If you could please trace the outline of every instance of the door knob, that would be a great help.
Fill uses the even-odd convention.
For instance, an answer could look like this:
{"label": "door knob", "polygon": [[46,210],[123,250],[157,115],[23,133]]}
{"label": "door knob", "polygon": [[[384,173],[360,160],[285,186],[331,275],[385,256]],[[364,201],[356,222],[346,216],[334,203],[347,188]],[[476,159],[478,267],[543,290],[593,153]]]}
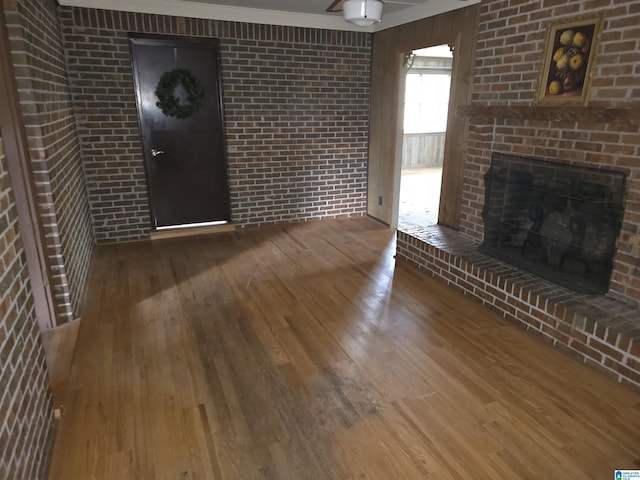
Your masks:
{"label": "door knob", "polygon": [[157,157],[159,155],[164,154],[164,151],[151,148],[151,153],[153,157]]}

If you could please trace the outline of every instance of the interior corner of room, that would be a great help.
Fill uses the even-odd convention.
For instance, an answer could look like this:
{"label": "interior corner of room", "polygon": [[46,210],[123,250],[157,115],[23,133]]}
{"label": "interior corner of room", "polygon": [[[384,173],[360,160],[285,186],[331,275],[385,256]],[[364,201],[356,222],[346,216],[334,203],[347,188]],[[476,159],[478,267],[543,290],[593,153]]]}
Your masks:
{"label": "interior corner of room", "polygon": [[611,2],[523,0],[16,0],[3,2],[0,11],[0,434],[0,477],[23,479],[97,478],[422,478],[479,476],[483,478],[605,478],[615,470],[639,470],[640,340],[640,32],[637,0]]}

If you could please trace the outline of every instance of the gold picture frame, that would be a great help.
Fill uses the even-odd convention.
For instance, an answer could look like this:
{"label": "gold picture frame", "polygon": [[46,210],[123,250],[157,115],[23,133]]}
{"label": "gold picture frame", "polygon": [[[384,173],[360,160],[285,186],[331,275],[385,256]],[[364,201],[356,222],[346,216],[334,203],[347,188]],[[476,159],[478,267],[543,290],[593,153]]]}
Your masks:
{"label": "gold picture frame", "polygon": [[590,88],[592,71],[595,59],[602,21],[602,16],[591,16],[568,19],[550,24],[547,31],[544,56],[538,85],[537,98],[538,104],[554,104],[586,105]]}

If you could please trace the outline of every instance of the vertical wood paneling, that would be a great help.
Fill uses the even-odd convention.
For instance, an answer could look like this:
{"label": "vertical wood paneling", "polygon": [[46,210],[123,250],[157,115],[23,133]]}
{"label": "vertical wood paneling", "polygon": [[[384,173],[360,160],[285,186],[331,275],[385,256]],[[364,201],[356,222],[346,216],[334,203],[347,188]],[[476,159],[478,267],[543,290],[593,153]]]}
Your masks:
{"label": "vertical wood paneling", "polygon": [[[401,147],[400,141],[402,129],[400,112],[402,107],[399,97],[403,86],[402,55],[406,52],[425,47],[443,44],[455,44],[451,94],[447,127],[448,133],[445,146],[440,216],[440,223],[454,227],[458,226],[464,158],[463,147],[464,143],[465,119],[455,115],[456,108],[468,102],[471,76],[473,67],[478,7],[473,6],[430,18],[424,19],[374,34],[372,61],[372,71],[370,133],[368,185],[368,214],[388,224],[393,224],[394,200],[394,188],[398,181]],[[380,196],[383,200],[381,206],[378,201]]]}
{"label": "vertical wood paneling", "polygon": [[384,217],[378,209],[378,196],[380,192],[385,190],[380,187],[379,183],[381,179],[382,161],[383,156],[380,149],[371,148],[373,142],[379,143],[383,131],[382,112],[383,105],[379,95],[384,85],[384,71],[385,67],[384,56],[379,52],[385,47],[387,42],[386,37],[389,31],[384,31],[373,36],[373,52],[378,52],[380,53],[372,55],[372,86],[377,85],[376,91],[371,90],[370,117],[369,125],[370,127],[369,140],[368,187],[367,210],[369,214],[381,219]]}
{"label": "vertical wood paneling", "polygon": [[404,134],[403,139],[402,168],[418,168],[438,166],[442,166],[445,132],[440,133]]}

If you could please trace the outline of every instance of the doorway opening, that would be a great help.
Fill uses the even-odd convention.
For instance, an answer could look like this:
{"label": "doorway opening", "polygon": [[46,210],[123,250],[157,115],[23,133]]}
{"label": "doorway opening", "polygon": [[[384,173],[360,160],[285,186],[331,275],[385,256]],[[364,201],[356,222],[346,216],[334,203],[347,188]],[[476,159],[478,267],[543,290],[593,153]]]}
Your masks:
{"label": "doorway opening", "polygon": [[453,52],[447,44],[412,51],[406,58],[404,69],[405,73],[405,87],[402,156],[398,221],[398,230],[409,231],[438,223],[444,153],[453,59]]}

